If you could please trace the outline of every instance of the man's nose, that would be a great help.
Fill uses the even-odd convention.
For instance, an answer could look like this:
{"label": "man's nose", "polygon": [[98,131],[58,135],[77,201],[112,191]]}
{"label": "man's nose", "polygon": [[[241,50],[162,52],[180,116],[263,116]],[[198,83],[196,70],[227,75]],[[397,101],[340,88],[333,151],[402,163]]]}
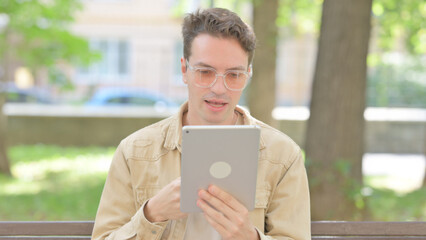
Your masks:
{"label": "man's nose", "polygon": [[217,78],[215,82],[211,88],[211,91],[219,95],[224,93],[228,90],[227,89],[225,85],[225,76],[223,75],[217,75]]}

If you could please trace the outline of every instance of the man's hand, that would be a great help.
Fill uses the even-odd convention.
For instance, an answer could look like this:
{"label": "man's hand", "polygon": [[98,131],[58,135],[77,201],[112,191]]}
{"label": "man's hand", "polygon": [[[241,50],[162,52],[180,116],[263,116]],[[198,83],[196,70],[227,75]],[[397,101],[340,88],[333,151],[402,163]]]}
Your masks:
{"label": "man's hand", "polygon": [[226,240],[235,240],[239,239],[244,240],[254,239],[259,239],[259,236],[255,228],[250,221],[248,211],[245,207],[232,196],[216,186],[212,185],[206,190],[200,190],[198,194],[200,198],[197,202],[197,205],[202,209],[207,220],[214,229]]}
{"label": "man's hand", "polygon": [[175,220],[183,218],[187,216],[187,214],[180,211],[180,196],[181,178],[179,177],[167,185],[162,189],[152,198],[148,202],[145,206],[144,211],[145,216],[148,221],[153,222],[160,222],[168,220]]}

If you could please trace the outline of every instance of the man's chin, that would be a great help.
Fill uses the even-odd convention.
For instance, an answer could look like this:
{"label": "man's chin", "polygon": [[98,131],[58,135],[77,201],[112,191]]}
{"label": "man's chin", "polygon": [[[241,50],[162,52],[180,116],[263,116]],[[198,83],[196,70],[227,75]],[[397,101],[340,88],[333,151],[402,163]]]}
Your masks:
{"label": "man's chin", "polygon": [[226,123],[228,118],[220,114],[221,115],[211,116],[211,115],[204,119],[210,125],[229,125],[229,123]]}

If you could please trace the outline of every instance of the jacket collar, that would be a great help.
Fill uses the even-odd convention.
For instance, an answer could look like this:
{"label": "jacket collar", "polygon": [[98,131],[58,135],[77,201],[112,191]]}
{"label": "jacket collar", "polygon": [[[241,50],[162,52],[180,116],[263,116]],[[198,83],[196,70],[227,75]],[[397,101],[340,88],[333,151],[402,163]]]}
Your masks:
{"label": "jacket collar", "polygon": [[[188,111],[188,102],[184,102],[186,103],[182,104],[178,112],[172,116],[169,120],[170,120],[169,128],[167,129],[166,136],[164,144],[164,147],[169,150],[173,150],[176,148],[181,152],[182,131],[183,123],[183,117],[184,113]],[[259,123],[256,119],[251,116],[247,110],[239,106],[236,106],[236,111],[240,113],[243,119],[243,125],[259,125]],[[261,130],[259,149],[265,148],[264,137]]]}

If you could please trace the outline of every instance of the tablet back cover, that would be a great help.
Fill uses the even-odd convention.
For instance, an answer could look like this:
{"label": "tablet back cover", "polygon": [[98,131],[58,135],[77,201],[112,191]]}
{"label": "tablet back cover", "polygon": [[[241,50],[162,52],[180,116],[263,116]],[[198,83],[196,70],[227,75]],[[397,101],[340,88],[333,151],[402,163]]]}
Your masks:
{"label": "tablet back cover", "polygon": [[210,184],[215,184],[232,195],[245,206],[250,211],[254,209],[259,151],[260,127],[256,126],[241,125],[237,126],[183,126],[182,133],[181,180],[181,212],[201,212],[201,210],[196,204],[199,189],[207,189]]}

